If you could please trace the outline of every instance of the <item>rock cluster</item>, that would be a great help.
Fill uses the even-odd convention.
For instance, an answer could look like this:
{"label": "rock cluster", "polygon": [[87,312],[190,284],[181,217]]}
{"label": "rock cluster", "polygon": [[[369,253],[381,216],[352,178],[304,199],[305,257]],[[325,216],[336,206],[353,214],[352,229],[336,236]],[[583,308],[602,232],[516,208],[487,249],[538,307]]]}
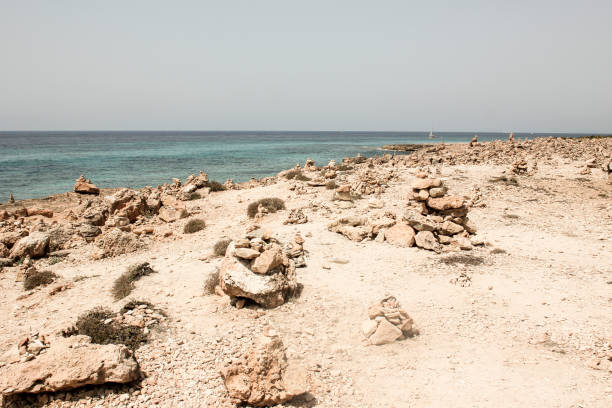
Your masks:
{"label": "rock cluster", "polygon": [[467,218],[468,210],[465,199],[459,196],[447,195],[447,190],[440,178],[428,178],[423,174],[419,174],[419,178],[412,184],[412,197],[417,203],[417,208],[409,208],[404,215],[405,222],[416,231],[415,238],[415,243],[418,247],[439,252],[443,249],[443,245],[450,245],[450,250],[453,246],[466,250],[473,248],[470,239],[470,235],[476,233],[476,226]]}
{"label": "rock cluster", "polygon": [[343,235],[351,240],[359,242],[365,239],[377,239],[382,232],[396,224],[395,214],[388,212],[378,214],[374,213],[369,217],[350,216],[342,217],[333,222],[328,225],[328,230]]}
{"label": "rock cluster", "polygon": [[[245,299],[249,299],[263,307],[268,308],[276,307],[282,304],[295,294],[299,286],[296,279],[296,263],[283,248],[278,240],[265,233],[257,234],[257,230],[250,233],[244,238],[232,241],[229,245],[219,271],[219,285],[221,290],[233,299],[240,301]],[[303,256],[302,244],[295,243],[302,250],[290,255]]]}
{"label": "rock cluster", "polygon": [[364,321],[362,325],[362,332],[369,344],[376,345],[388,344],[400,339],[408,337],[412,337],[418,333],[413,321],[404,309],[403,310],[395,297],[391,296],[386,297],[370,306],[368,310],[368,320]]}
{"label": "rock cluster", "polygon": [[306,393],[309,387],[309,377],[305,368],[287,360],[285,349],[281,339],[272,332],[258,338],[251,347],[238,358],[225,367],[219,369],[230,397],[235,404],[246,404],[257,407],[271,406],[284,403],[299,395]]}
{"label": "rock cluster", "polygon": [[21,348],[36,349],[37,353],[29,353],[28,359],[24,361],[18,361],[0,368],[0,393],[5,396],[26,393],[54,392],[68,390],[88,385],[109,383],[125,383],[133,381],[141,377],[138,364],[126,346],[110,344],[106,345],[92,344],[88,336],[72,336],[64,339],[58,339],[48,346],[39,341],[29,339],[25,344],[21,344]]}

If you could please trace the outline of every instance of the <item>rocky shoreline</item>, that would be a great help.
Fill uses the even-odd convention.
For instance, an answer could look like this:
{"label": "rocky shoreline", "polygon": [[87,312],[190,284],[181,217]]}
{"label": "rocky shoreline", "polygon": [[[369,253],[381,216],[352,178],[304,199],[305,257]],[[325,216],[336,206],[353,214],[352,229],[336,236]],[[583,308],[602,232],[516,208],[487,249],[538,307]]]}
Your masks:
{"label": "rocky shoreline", "polygon": [[[549,376],[555,384],[558,404],[574,401],[558,373],[572,369],[588,406],[603,406],[603,385],[612,373],[612,349],[606,333],[611,309],[608,301],[612,205],[612,138],[573,139],[541,138],[447,145],[422,145],[401,155],[359,156],[318,164],[309,159],[274,176],[242,183],[214,182],[203,172],[156,187],[105,189],[83,176],[75,180],[74,192],[0,205],[0,311],[7,318],[0,322],[0,389],[3,407],[233,406],[244,403],[254,406],[409,406],[445,405],[452,402],[435,391],[464,378],[488,388],[488,364],[503,349],[509,370],[502,370],[509,392],[488,390],[497,407],[531,402],[541,389],[522,380],[534,376]],[[514,363],[518,355],[537,362],[536,366]],[[519,400],[507,399],[526,387],[534,387]],[[406,380],[414,385],[405,396],[398,392]],[[123,298],[112,295],[119,282],[125,285]],[[464,403],[478,406],[479,397],[473,394]],[[146,275],[134,266],[147,264]]]}

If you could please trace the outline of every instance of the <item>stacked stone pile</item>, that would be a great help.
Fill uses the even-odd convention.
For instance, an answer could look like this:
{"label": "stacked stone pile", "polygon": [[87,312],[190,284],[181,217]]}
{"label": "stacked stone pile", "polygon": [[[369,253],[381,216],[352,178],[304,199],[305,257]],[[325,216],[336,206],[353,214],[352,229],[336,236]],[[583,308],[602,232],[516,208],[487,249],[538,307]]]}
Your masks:
{"label": "stacked stone pile", "polygon": [[231,242],[228,247],[219,272],[219,285],[222,292],[229,296],[237,304],[244,305],[244,300],[249,299],[263,307],[272,308],[281,305],[297,292],[299,285],[296,279],[296,263],[294,259],[303,257],[303,239],[297,237],[291,245],[294,250],[289,252],[283,249],[281,243],[269,234],[257,230],[250,233],[245,237]]}
{"label": "stacked stone pile", "polygon": [[376,345],[388,344],[400,339],[411,337],[418,334],[417,330],[412,319],[405,310],[403,310],[395,297],[391,296],[387,296],[369,307],[368,312],[368,318],[362,325],[362,332],[369,344]]}
{"label": "stacked stone pile", "polygon": [[416,231],[415,242],[418,247],[439,252],[447,245],[466,250],[473,248],[469,236],[476,233],[476,226],[467,218],[468,210],[465,199],[459,196],[447,195],[447,189],[440,178],[427,178],[425,174],[421,173],[412,186],[413,198],[417,203],[417,208],[411,208],[405,213],[404,218],[408,225]]}

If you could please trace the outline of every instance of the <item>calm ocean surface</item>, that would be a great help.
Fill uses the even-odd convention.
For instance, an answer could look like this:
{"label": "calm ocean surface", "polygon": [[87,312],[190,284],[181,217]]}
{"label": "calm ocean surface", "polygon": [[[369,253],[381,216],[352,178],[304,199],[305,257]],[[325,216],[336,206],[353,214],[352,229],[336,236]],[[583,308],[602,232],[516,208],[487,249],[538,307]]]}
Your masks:
{"label": "calm ocean surface", "polygon": [[[426,132],[218,132],[213,131],[199,132],[123,132],[83,131],[79,132],[0,132],[0,202],[6,202],[11,191],[17,199],[36,198],[72,190],[75,179],[83,174],[100,187],[141,187],[147,185],[155,186],[170,181],[172,177],[184,178],[201,170],[209,174],[209,178],[223,182],[228,178],[240,181],[272,175],[310,157],[320,164],[326,164],[331,159],[339,160],[360,153],[366,157],[384,153],[379,150],[380,145],[394,143],[431,143]],[[475,132],[458,133],[440,132],[446,143],[468,142]],[[480,141],[508,138],[506,133],[478,133]],[[549,136],[550,134],[516,134],[519,137]],[[581,136],[577,134],[557,134],[557,136]],[[434,139],[435,144],[441,139]]]}

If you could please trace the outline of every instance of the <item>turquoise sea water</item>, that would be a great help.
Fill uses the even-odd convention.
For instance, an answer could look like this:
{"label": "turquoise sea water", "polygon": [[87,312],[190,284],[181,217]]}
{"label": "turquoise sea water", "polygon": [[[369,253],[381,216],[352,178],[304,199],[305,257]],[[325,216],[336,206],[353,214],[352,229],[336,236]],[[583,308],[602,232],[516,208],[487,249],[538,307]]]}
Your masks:
{"label": "turquoise sea water", "polygon": [[[366,157],[384,153],[379,149],[383,144],[398,143],[439,143],[440,139],[429,140],[426,132],[213,132],[121,132],[83,131],[79,132],[0,132],[0,202],[6,202],[11,191],[17,199],[35,198],[72,190],[74,181],[82,173],[100,187],[141,187],[147,185],[155,186],[170,181],[173,176],[183,179],[190,174],[205,171],[210,178],[222,182],[229,178],[239,181],[273,175],[310,157],[320,164],[325,164],[331,159],[337,160],[360,153]],[[448,143],[469,141],[475,132],[453,133],[438,133]],[[478,133],[480,141],[508,138],[506,133]],[[547,136],[550,134],[515,134],[519,137]],[[559,136],[581,136],[576,134],[564,134]]]}

